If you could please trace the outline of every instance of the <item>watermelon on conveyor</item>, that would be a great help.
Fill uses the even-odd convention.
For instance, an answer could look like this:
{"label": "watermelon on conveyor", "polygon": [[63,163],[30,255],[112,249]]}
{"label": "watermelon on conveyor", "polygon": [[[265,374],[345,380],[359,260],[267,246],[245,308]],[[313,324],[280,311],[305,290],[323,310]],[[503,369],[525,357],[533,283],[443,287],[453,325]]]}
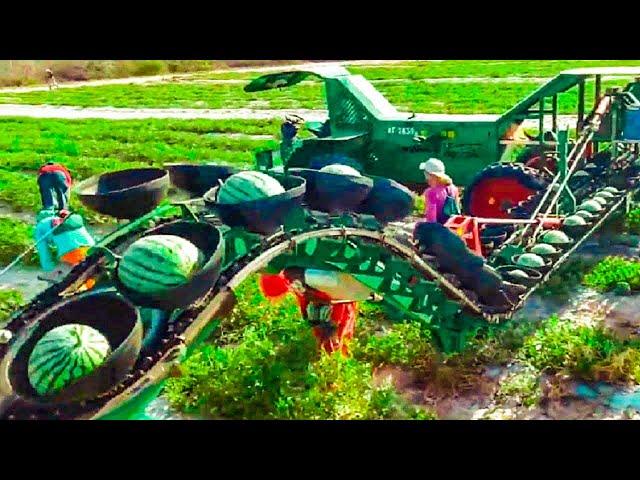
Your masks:
{"label": "watermelon on conveyor", "polygon": [[88,375],[103,363],[111,351],[108,340],[97,330],[87,325],[77,324],[66,324],[53,329],[45,334],[35,346],[30,356],[28,364],[28,377],[31,384],[38,394],[43,396],[58,392],[77,380]]}
{"label": "watermelon on conveyor", "polygon": [[342,175],[349,175],[358,177],[362,177],[361,176],[360,172],[353,167],[341,164],[332,164],[324,167],[320,169],[320,172],[325,173],[337,174]]}
{"label": "watermelon on conveyor", "polygon": [[243,171],[229,177],[221,186],[218,193],[217,202],[223,204],[233,204],[250,201],[258,200],[284,193],[285,189],[276,179],[264,173],[253,171]]}
{"label": "watermelon on conveyor", "polygon": [[118,266],[117,273],[119,279],[125,287],[142,294],[158,294],[177,287],[188,282],[201,266],[203,259],[203,254],[194,244],[181,237],[173,235],[150,235],[137,240],[126,250]]}

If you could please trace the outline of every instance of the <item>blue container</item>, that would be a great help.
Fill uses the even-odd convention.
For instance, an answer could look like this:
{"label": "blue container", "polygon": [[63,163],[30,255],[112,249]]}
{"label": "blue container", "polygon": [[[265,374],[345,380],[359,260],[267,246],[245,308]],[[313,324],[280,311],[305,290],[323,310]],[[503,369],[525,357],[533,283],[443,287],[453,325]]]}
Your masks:
{"label": "blue container", "polygon": [[622,134],[622,138],[625,140],[640,140],[640,109],[627,109],[625,113],[624,120],[624,126]]}

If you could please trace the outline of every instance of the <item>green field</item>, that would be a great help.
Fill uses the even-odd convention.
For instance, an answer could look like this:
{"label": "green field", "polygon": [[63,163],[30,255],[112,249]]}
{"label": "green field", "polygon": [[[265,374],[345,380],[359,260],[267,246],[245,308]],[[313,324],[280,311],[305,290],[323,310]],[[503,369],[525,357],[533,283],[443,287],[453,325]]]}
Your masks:
{"label": "green field", "polygon": [[[36,170],[47,161],[57,161],[67,166],[76,181],[107,171],[145,166],[159,166],[172,162],[202,162],[207,161],[244,166],[252,165],[254,150],[274,145],[275,140],[253,138],[252,135],[272,136],[279,128],[279,121],[229,120],[142,120],[113,122],[106,120],[48,120],[17,118],[0,118],[0,206],[15,212],[36,212],[41,207],[36,181]],[[26,248],[31,240],[28,226],[24,221],[12,219],[10,225],[0,224],[0,238],[10,238],[0,249],[0,264]],[[72,206],[84,215],[91,224],[106,220],[89,211],[72,197]]]}
{"label": "green field", "polygon": [[[456,82],[430,83],[420,81],[427,78],[476,77],[506,78],[511,77],[550,77],[567,68],[608,65],[640,65],[640,61],[582,62],[578,61],[554,62],[477,62],[449,61],[428,63],[424,66],[406,65],[381,66],[368,68],[357,66],[351,67],[352,73],[360,73],[369,78],[389,101],[403,111],[431,113],[503,113],[536,89],[545,80],[460,83]],[[255,73],[194,75],[193,81],[172,82],[141,85],[109,85],[58,90],[17,93],[0,93],[0,103],[67,105],[87,107],[191,108],[224,109],[251,108],[260,110],[281,109],[325,109],[322,83],[307,81],[288,89],[247,94],[242,83],[202,83],[201,78],[225,78],[237,76],[246,79],[256,77]],[[573,91],[560,96],[560,113],[571,113],[575,109],[577,93]],[[625,80],[606,80],[603,87],[624,85]]]}
{"label": "green field", "polygon": [[[139,85],[113,85],[68,89],[50,92],[39,91],[16,94],[0,93],[0,103],[28,104],[67,105],[87,107],[234,109],[249,108],[260,110],[291,109],[325,109],[323,86],[317,82],[304,82],[285,90],[275,90],[250,94],[244,92],[242,84],[201,84],[195,83]],[[376,86],[398,110],[428,113],[461,113],[465,114],[482,113],[503,113],[537,89],[544,82],[492,83],[442,83],[432,84],[421,82],[393,81]],[[574,111],[577,100],[577,92],[572,91],[560,96],[559,113],[570,113]],[[624,85],[624,81],[603,81],[603,87]]]}
{"label": "green field", "polygon": [[275,140],[253,138],[252,135],[271,135],[278,131],[277,121],[225,120],[218,121],[198,120],[149,120],[121,121],[115,124],[107,120],[72,120],[0,119],[0,154],[3,160],[0,166],[0,200],[18,211],[30,210],[35,211],[39,205],[39,198],[35,181],[35,172],[45,161],[56,161],[66,165],[75,179],[79,180],[100,173],[122,168],[142,166],[161,166],[165,163],[187,161],[199,162],[208,161],[248,166],[252,163],[254,150],[275,144]]}
{"label": "green field", "polygon": [[[362,75],[371,81],[395,79],[408,80],[454,78],[469,78],[548,77],[552,77],[565,70],[579,68],[621,66],[640,66],[640,60],[562,60],[558,61],[504,60],[458,60],[430,61],[422,60],[383,65],[354,65],[346,67],[350,72]],[[194,74],[194,78],[203,79],[234,79],[251,80],[260,74],[253,72],[216,71],[218,72],[199,72]]]}

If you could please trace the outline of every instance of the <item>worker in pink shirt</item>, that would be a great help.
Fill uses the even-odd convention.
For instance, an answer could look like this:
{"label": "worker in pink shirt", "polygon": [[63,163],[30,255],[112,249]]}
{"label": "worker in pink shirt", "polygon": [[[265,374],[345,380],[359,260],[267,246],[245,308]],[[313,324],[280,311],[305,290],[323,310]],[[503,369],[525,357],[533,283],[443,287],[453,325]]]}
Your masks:
{"label": "worker in pink shirt", "polygon": [[425,204],[425,218],[427,222],[444,224],[450,216],[460,214],[459,199],[459,193],[457,188],[453,183],[451,178],[446,174],[443,162],[436,158],[432,158],[427,161],[420,164],[420,169],[424,172],[428,187],[424,192]]}

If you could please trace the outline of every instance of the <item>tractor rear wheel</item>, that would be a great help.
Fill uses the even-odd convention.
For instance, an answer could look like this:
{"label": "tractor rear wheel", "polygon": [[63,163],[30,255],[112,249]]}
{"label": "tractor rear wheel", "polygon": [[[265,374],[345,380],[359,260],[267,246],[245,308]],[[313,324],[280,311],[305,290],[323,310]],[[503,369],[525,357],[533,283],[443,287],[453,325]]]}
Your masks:
{"label": "tractor rear wheel", "polygon": [[535,202],[527,203],[547,188],[548,181],[543,175],[534,169],[517,164],[493,164],[482,170],[466,188],[463,201],[463,205],[465,214],[477,217],[490,218],[517,218],[514,211],[525,206],[531,209],[535,208]]}

